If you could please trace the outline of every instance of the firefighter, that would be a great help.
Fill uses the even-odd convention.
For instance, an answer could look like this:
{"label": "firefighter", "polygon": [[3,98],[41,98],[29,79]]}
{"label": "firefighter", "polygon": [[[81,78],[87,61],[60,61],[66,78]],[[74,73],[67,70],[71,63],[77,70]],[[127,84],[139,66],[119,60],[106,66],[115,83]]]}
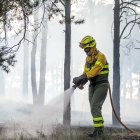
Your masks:
{"label": "firefighter", "polygon": [[104,123],[104,121],[101,110],[102,110],[102,106],[106,98],[109,85],[108,78],[109,70],[109,66],[107,61],[105,55],[96,48],[96,43],[95,39],[91,36],[87,35],[89,36],[85,36],[80,42],[79,46],[83,49],[86,54],[87,55],[83,74],[78,77],[73,78],[73,83],[79,87],[79,89],[84,89],[82,88],[88,81],[90,82],[89,87],[89,100],[91,111],[91,112],[93,119],[93,124],[94,130],[90,135],[89,133],[89,137],[99,136],[103,135]]}

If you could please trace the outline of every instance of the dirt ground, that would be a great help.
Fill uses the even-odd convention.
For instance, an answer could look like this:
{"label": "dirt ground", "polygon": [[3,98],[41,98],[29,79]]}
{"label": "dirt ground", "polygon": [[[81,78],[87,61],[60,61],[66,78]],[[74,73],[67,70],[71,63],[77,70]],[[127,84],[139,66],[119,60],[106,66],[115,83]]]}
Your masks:
{"label": "dirt ground", "polygon": [[5,130],[1,127],[0,128],[0,140],[140,140],[140,130],[133,130],[137,132],[135,133],[131,133],[123,129],[108,127],[104,129],[104,135],[102,137],[90,138],[88,136],[89,133],[92,132],[93,129],[90,127],[79,127],[75,126],[69,127],[64,127],[60,125],[54,127],[53,132],[51,135],[46,135],[45,132],[41,131],[36,131],[37,135],[36,137],[32,137],[31,135],[26,135],[28,134],[21,133],[17,135],[16,134],[12,137],[8,138],[7,136],[6,138],[6,134],[3,134]]}

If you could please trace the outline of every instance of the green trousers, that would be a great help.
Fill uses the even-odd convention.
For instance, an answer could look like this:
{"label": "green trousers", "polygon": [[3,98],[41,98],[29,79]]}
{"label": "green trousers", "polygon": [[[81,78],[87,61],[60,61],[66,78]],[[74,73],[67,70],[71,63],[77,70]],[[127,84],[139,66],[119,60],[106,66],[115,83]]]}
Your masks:
{"label": "green trousers", "polygon": [[108,90],[109,84],[107,83],[103,83],[95,86],[91,85],[89,87],[89,100],[90,104],[91,112],[93,119],[93,126],[96,127],[103,127],[104,120],[102,116],[102,106],[106,98]]}

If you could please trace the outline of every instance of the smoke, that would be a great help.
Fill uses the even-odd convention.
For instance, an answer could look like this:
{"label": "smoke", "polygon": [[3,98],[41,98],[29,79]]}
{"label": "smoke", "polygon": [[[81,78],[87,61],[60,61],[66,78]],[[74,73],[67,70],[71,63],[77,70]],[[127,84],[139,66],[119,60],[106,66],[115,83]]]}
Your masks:
{"label": "smoke", "polygon": [[[37,136],[39,132],[43,132],[45,135],[49,135],[54,131],[54,127],[60,124],[62,124],[63,114],[63,110],[64,112],[71,99],[71,97],[74,91],[74,88],[70,88],[63,93],[55,97],[45,105],[44,106],[40,106],[29,104],[22,102],[17,102],[7,101],[0,103],[0,109],[1,107],[0,114],[0,120],[5,128],[5,134],[10,137],[15,134],[19,134],[23,133],[27,135],[35,136],[36,137]],[[64,94],[65,96],[65,106],[64,103]]]}

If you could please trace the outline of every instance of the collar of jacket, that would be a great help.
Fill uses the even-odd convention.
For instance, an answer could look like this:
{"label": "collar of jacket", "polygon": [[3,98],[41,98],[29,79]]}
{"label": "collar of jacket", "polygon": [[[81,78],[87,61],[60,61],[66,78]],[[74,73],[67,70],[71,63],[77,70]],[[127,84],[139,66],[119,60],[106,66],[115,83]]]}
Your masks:
{"label": "collar of jacket", "polygon": [[87,56],[86,58],[86,62],[91,63],[96,60],[96,57],[99,52],[100,51],[96,50],[95,51],[91,56]]}

